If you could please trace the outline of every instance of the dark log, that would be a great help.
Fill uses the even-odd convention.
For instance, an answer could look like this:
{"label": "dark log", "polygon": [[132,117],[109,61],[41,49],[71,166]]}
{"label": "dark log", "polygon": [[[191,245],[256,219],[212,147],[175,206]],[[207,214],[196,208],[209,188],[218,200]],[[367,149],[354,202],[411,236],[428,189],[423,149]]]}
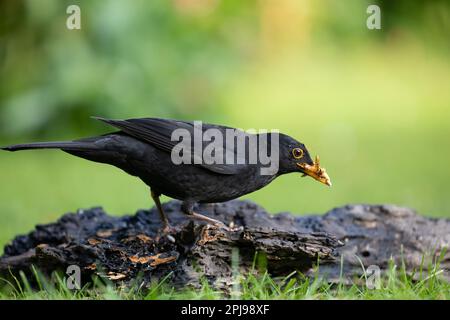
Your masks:
{"label": "dark log", "polygon": [[[421,266],[423,254],[428,259],[434,259],[450,241],[450,221],[443,219],[424,218],[409,209],[394,206],[354,205],[335,209],[322,216],[294,216],[288,213],[270,215],[262,208],[251,202],[236,200],[219,204],[198,206],[197,211],[235,226],[243,226],[239,231],[226,231],[192,221],[180,212],[180,202],[172,201],[165,204],[164,208],[176,230],[171,237],[159,236],[158,231],[161,226],[156,209],[139,211],[133,216],[114,217],[107,215],[100,207],[66,214],[55,223],[37,226],[35,230],[27,235],[18,236],[9,244],[5,246],[4,254],[0,259],[0,274],[16,273],[20,270],[27,272],[32,264],[45,274],[58,270],[65,270],[68,265],[78,265],[83,273],[83,279],[89,279],[94,274],[106,277],[113,281],[129,283],[140,274],[144,282],[158,280],[168,275],[174,286],[199,286],[202,277],[218,288],[228,288],[233,279],[233,256],[238,258],[239,272],[244,273],[259,270],[254,268],[256,254],[263,257],[268,271],[274,276],[284,276],[296,271],[309,274],[314,266],[319,262],[319,270],[329,281],[348,280],[362,275],[363,266],[376,265],[385,271],[391,259],[396,264],[404,263],[410,273]],[[445,269],[449,266],[449,255],[445,254],[441,267]],[[425,270],[429,263],[425,260]]]}

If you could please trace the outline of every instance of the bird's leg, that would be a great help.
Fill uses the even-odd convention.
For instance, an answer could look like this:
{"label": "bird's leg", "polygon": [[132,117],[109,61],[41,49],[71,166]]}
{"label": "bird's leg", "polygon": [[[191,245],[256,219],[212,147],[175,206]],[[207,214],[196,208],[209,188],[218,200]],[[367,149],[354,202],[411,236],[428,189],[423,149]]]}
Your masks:
{"label": "bird's leg", "polygon": [[194,206],[193,202],[184,201],[181,208],[183,212],[183,213],[187,214],[189,217],[200,221],[204,221],[217,227],[222,228],[228,231],[232,231],[232,229],[230,228],[222,222],[218,220],[197,213],[193,211]]}
{"label": "bird's leg", "polygon": [[167,217],[163,210],[160,200],[159,201],[160,194],[157,193],[152,190],[150,190],[151,196],[154,201],[161,219],[163,226],[162,230],[163,234],[166,234],[170,232],[171,231],[171,227],[170,225]]}

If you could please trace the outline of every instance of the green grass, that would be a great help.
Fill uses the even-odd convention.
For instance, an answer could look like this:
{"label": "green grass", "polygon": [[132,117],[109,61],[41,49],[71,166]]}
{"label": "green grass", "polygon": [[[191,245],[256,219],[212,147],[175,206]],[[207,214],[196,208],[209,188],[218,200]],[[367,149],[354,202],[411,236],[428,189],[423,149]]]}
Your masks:
{"label": "green grass", "polygon": [[280,299],[284,300],[315,299],[443,299],[450,299],[450,283],[441,279],[442,272],[438,262],[429,269],[431,270],[426,277],[420,269],[416,276],[406,273],[403,267],[398,268],[392,262],[387,272],[381,275],[380,287],[371,289],[365,285],[366,275],[353,279],[354,284],[343,283],[331,284],[319,276],[316,268],[316,276],[307,278],[296,271],[283,278],[274,278],[265,273],[258,275],[251,273],[245,276],[238,274],[234,277],[233,289],[228,293],[216,290],[204,280],[200,288],[192,288],[176,289],[170,286],[164,279],[159,283],[154,283],[144,288],[138,281],[128,288],[117,287],[107,280],[95,277],[91,283],[86,285],[79,290],[69,290],[65,284],[66,279],[55,272],[50,279],[46,278],[34,269],[34,273],[37,286],[33,289],[22,272],[19,278],[14,277],[9,281],[0,278],[0,299],[112,299],[137,300],[194,299],[238,299],[251,300]]}

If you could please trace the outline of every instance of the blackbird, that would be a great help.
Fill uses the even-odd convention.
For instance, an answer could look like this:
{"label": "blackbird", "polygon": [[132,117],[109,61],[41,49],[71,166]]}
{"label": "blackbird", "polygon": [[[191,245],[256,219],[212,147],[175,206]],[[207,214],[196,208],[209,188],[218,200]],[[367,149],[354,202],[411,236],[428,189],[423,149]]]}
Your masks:
{"label": "blackbird", "polygon": [[[251,138],[261,138],[262,134],[250,133],[224,126],[203,123],[199,130],[194,122],[155,118],[145,118],[121,120],[116,120],[94,117],[119,130],[114,132],[98,136],[69,141],[28,143],[8,146],[0,149],[11,151],[34,149],[59,149],[73,155],[93,161],[113,165],[134,176],[138,177],[150,187],[150,192],[160,215],[163,226],[162,231],[167,234],[171,229],[159,199],[160,195],[165,195],[182,201],[182,211],[189,216],[225,228],[229,228],[221,222],[195,212],[194,207],[196,203],[215,203],[234,199],[264,187],[280,175],[295,172],[311,177],[329,186],[331,182],[325,170],[320,166],[318,157],[313,161],[305,145],[282,133],[277,134],[278,140],[274,140],[274,133],[266,133],[266,146],[273,146],[275,141],[278,145],[278,170],[267,174],[260,170],[266,165],[259,161],[250,162],[255,145],[250,143]],[[214,141],[223,148],[215,149],[216,153],[223,152],[231,154],[233,161],[227,163],[198,161],[198,152],[192,152],[193,141],[184,141],[186,148],[180,154],[191,152],[186,159],[194,161],[175,162],[173,151],[179,142],[172,137],[177,128],[195,136],[196,131],[205,134],[211,130],[215,130]],[[217,140],[217,133],[226,135],[228,130],[234,130],[233,144],[226,144]],[[239,147],[237,141],[244,142],[244,156]],[[201,150],[206,149],[207,141],[201,141]],[[245,137],[240,141],[238,137]]]}

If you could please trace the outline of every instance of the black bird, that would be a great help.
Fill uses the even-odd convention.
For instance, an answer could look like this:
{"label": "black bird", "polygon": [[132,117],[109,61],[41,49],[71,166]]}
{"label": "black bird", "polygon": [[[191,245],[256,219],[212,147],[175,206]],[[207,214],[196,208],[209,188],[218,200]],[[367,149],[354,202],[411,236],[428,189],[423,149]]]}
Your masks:
{"label": "black bird", "polygon": [[[194,152],[190,155],[192,162],[174,163],[172,151],[179,142],[172,139],[173,132],[177,129],[182,129],[195,136],[196,123],[192,122],[154,118],[148,118],[121,120],[115,120],[96,118],[120,130],[99,136],[70,141],[52,142],[41,142],[11,145],[0,149],[14,151],[32,149],[59,149],[73,155],[96,162],[105,163],[115,166],[134,176],[138,177],[150,187],[151,195],[156,205],[162,220],[164,233],[170,232],[170,225],[159,200],[160,194],[182,200],[182,211],[191,217],[227,228],[223,223],[195,212],[193,207],[197,203],[208,203],[221,202],[234,199],[264,187],[280,175],[295,172],[310,176],[327,185],[331,186],[330,180],[325,170],[320,167],[318,156],[313,162],[305,145],[286,135],[280,133],[278,141],[278,171],[263,175],[261,169],[265,166],[259,161],[250,163],[251,153],[255,151],[250,143],[250,138],[260,138],[262,134],[253,134],[229,127],[202,123],[200,134],[206,134],[210,128],[226,137],[226,130],[234,130],[237,134],[233,139],[234,143],[231,147],[224,142],[217,144],[223,147],[214,152],[229,152],[235,162],[217,163],[195,162],[194,158],[199,154]],[[244,156],[237,146],[238,136],[244,137],[246,149]],[[183,141],[190,149],[183,150],[180,155],[192,149],[193,143]],[[267,146],[272,146],[272,133],[268,133]],[[201,151],[208,142],[201,141]],[[240,156],[244,161],[237,161]]]}

